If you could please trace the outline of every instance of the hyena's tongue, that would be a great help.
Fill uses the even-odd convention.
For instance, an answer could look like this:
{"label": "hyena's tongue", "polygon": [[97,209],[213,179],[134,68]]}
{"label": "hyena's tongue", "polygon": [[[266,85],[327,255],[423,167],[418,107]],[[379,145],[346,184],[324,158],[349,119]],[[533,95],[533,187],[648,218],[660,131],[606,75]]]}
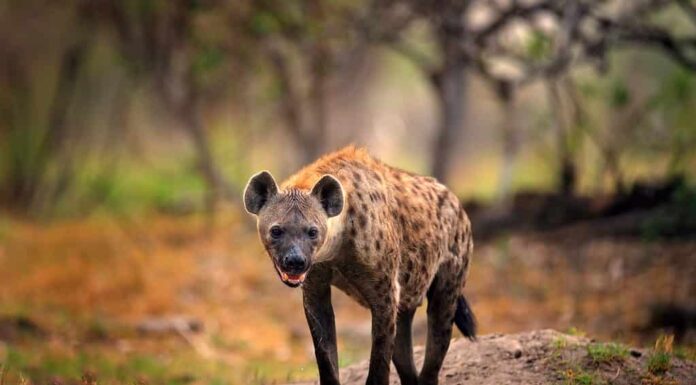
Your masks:
{"label": "hyena's tongue", "polygon": [[281,272],[281,278],[285,281],[292,283],[301,283],[305,280],[306,273],[298,274],[297,275],[285,273],[286,272]]}

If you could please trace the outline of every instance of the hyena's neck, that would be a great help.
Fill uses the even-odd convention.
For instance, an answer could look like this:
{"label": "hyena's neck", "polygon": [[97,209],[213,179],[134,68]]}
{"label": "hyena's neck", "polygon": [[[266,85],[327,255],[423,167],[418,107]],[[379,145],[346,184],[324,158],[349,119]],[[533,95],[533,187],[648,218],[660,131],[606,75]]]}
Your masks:
{"label": "hyena's neck", "polygon": [[319,250],[315,255],[315,262],[327,261],[335,257],[340,250],[344,237],[343,235],[345,214],[342,211],[342,213],[334,217],[328,219],[327,224],[327,235],[325,241]]}

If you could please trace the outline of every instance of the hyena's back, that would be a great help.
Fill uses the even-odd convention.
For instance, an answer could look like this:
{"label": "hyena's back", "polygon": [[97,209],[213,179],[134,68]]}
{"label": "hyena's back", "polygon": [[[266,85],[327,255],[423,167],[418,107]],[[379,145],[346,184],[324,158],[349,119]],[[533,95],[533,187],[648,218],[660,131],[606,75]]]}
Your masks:
{"label": "hyena's back", "polygon": [[373,158],[365,150],[349,147],[320,159],[303,169],[285,182],[282,187],[309,189],[323,174],[331,174],[340,180],[345,192],[345,208],[339,224],[355,258],[361,262],[377,269],[395,270],[400,289],[399,296],[399,307],[411,309],[416,307],[422,302],[429,287],[439,270],[448,269],[447,279],[459,280],[463,286],[473,245],[470,223],[456,196],[433,178],[416,175],[387,165]]}

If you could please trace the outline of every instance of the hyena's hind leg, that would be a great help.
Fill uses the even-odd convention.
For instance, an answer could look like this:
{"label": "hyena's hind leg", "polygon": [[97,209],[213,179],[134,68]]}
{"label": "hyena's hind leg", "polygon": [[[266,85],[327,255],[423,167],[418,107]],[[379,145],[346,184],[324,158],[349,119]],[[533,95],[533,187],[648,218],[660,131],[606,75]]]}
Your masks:
{"label": "hyena's hind leg", "polygon": [[428,300],[427,311],[427,320],[428,332],[426,346],[425,360],[419,378],[418,385],[436,385],[438,381],[438,375],[449,346],[455,317],[457,325],[465,336],[473,339],[474,333],[473,315],[461,293],[465,268],[456,262],[449,262],[441,265],[427,293]]}
{"label": "hyena's hind leg", "polygon": [[418,385],[417,376],[417,370],[414,363],[412,343],[412,323],[415,313],[415,309],[400,309],[397,316],[397,327],[393,357],[393,361],[398,373],[402,385]]}

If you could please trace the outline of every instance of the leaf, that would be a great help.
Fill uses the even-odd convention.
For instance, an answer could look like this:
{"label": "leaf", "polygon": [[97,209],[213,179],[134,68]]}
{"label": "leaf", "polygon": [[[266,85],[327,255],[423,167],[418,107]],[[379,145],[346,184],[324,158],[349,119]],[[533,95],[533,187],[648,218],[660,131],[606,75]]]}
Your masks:
{"label": "leaf", "polygon": [[630,92],[628,88],[625,83],[621,80],[617,80],[611,85],[610,94],[610,103],[611,107],[616,108],[622,108],[626,106],[630,101]]}

